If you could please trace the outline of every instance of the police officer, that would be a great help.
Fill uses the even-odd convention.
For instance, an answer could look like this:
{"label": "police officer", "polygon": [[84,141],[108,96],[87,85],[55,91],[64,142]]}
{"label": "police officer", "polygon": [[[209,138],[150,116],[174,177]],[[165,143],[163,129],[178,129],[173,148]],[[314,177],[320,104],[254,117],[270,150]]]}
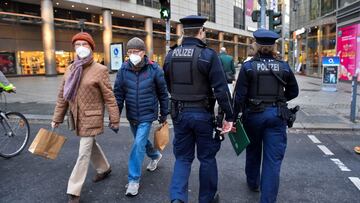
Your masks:
{"label": "police officer", "polygon": [[223,121],[222,131],[223,135],[231,130],[233,122],[233,112],[230,93],[227,84],[226,78],[219,59],[215,51],[207,47],[205,40],[206,34],[203,25],[208,18],[193,15],[179,19],[183,26],[185,36],[181,45],[172,47],[166,57],[164,66],[165,76],[171,97],[171,115],[173,120],[175,137],[173,143],[174,147],[173,151],[176,159],[170,189],[170,197],[172,202],[188,202],[188,181],[195,152],[195,144],[197,151],[197,157],[200,162],[200,175],[199,203],[206,203],[214,202],[218,199],[217,190],[217,184],[218,176],[216,159],[215,157],[220,148],[220,140],[213,135],[213,114],[215,98],[225,113],[225,121]]}
{"label": "police officer", "polygon": [[[251,60],[244,63],[239,75],[235,88],[234,103],[234,114],[237,118],[238,113],[243,111],[243,124],[250,140],[250,144],[246,150],[246,165],[245,170],[249,189],[253,191],[259,191],[259,186],[261,191],[261,198],[260,202],[265,203],[272,202],[276,202],[279,185],[280,167],[284,156],[287,143],[286,124],[288,119],[286,102],[297,97],[299,91],[297,82],[293,73],[287,63],[274,58],[276,53],[275,46],[275,42],[280,36],[274,32],[263,29],[259,29],[253,33],[256,41],[255,46],[255,55]],[[260,166],[263,167],[260,174]]]}

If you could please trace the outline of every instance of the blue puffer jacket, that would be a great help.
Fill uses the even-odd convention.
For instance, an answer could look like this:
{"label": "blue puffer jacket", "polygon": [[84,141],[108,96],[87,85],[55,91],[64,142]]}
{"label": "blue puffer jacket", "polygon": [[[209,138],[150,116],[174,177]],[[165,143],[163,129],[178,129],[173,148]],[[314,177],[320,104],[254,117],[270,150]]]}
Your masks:
{"label": "blue puffer jacket", "polygon": [[166,84],[164,77],[164,73],[157,63],[150,61],[145,55],[145,61],[146,65],[138,72],[134,71],[129,61],[123,63],[117,74],[114,88],[114,92],[120,112],[121,114],[125,100],[127,119],[131,122],[139,123],[140,122],[151,122],[158,119],[159,113],[159,102],[160,104],[160,111],[161,119],[167,118],[168,110],[168,94]]}

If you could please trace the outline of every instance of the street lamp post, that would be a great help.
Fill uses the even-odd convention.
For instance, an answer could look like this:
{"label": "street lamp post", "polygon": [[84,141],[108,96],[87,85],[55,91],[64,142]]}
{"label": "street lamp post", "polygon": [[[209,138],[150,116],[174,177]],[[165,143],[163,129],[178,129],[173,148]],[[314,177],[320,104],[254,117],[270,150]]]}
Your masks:
{"label": "street lamp post", "polygon": [[86,19],[79,19],[79,25],[81,32],[83,32],[85,25]]}
{"label": "street lamp post", "polygon": [[352,79],[352,96],[351,105],[350,120],[353,122],[355,122],[356,118],[356,107],[357,91],[357,87],[358,83],[357,81],[358,77],[358,73],[355,73],[355,74]]}
{"label": "street lamp post", "polygon": [[261,8],[260,9],[260,28],[261,28],[265,29],[266,27],[266,4],[267,6],[266,0],[258,0],[259,4]]}

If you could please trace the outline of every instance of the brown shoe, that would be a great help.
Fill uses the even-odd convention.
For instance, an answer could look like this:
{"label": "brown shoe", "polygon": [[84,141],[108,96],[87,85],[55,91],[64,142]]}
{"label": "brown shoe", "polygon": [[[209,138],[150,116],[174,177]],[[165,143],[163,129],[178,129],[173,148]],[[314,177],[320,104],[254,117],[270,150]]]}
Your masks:
{"label": "brown shoe", "polygon": [[98,182],[103,180],[108,177],[112,170],[111,169],[110,167],[106,172],[100,174],[96,174],[93,179],[93,182]]}
{"label": "brown shoe", "polygon": [[69,195],[69,199],[68,203],[79,203],[80,201],[80,197],[78,196],[73,195]]}

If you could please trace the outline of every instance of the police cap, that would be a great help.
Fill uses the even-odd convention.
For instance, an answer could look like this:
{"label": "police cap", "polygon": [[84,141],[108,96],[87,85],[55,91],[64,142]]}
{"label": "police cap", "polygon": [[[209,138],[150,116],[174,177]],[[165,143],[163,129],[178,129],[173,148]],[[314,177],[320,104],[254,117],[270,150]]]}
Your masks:
{"label": "police cap", "polygon": [[203,16],[191,15],[180,19],[180,21],[183,25],[183,27],[184,29],[189,28],[187,29],[195,28],[199,28],[203,27],[204,24],[207,20],[207,18]]}
{"label": "police cap", "polygon": [[263,29],[259,29],[253,33],[253,35],[255,39],[257,44],[264,45],[271,45],[275,44],[275,42],[280,36],[276,33],[270,30]]}

